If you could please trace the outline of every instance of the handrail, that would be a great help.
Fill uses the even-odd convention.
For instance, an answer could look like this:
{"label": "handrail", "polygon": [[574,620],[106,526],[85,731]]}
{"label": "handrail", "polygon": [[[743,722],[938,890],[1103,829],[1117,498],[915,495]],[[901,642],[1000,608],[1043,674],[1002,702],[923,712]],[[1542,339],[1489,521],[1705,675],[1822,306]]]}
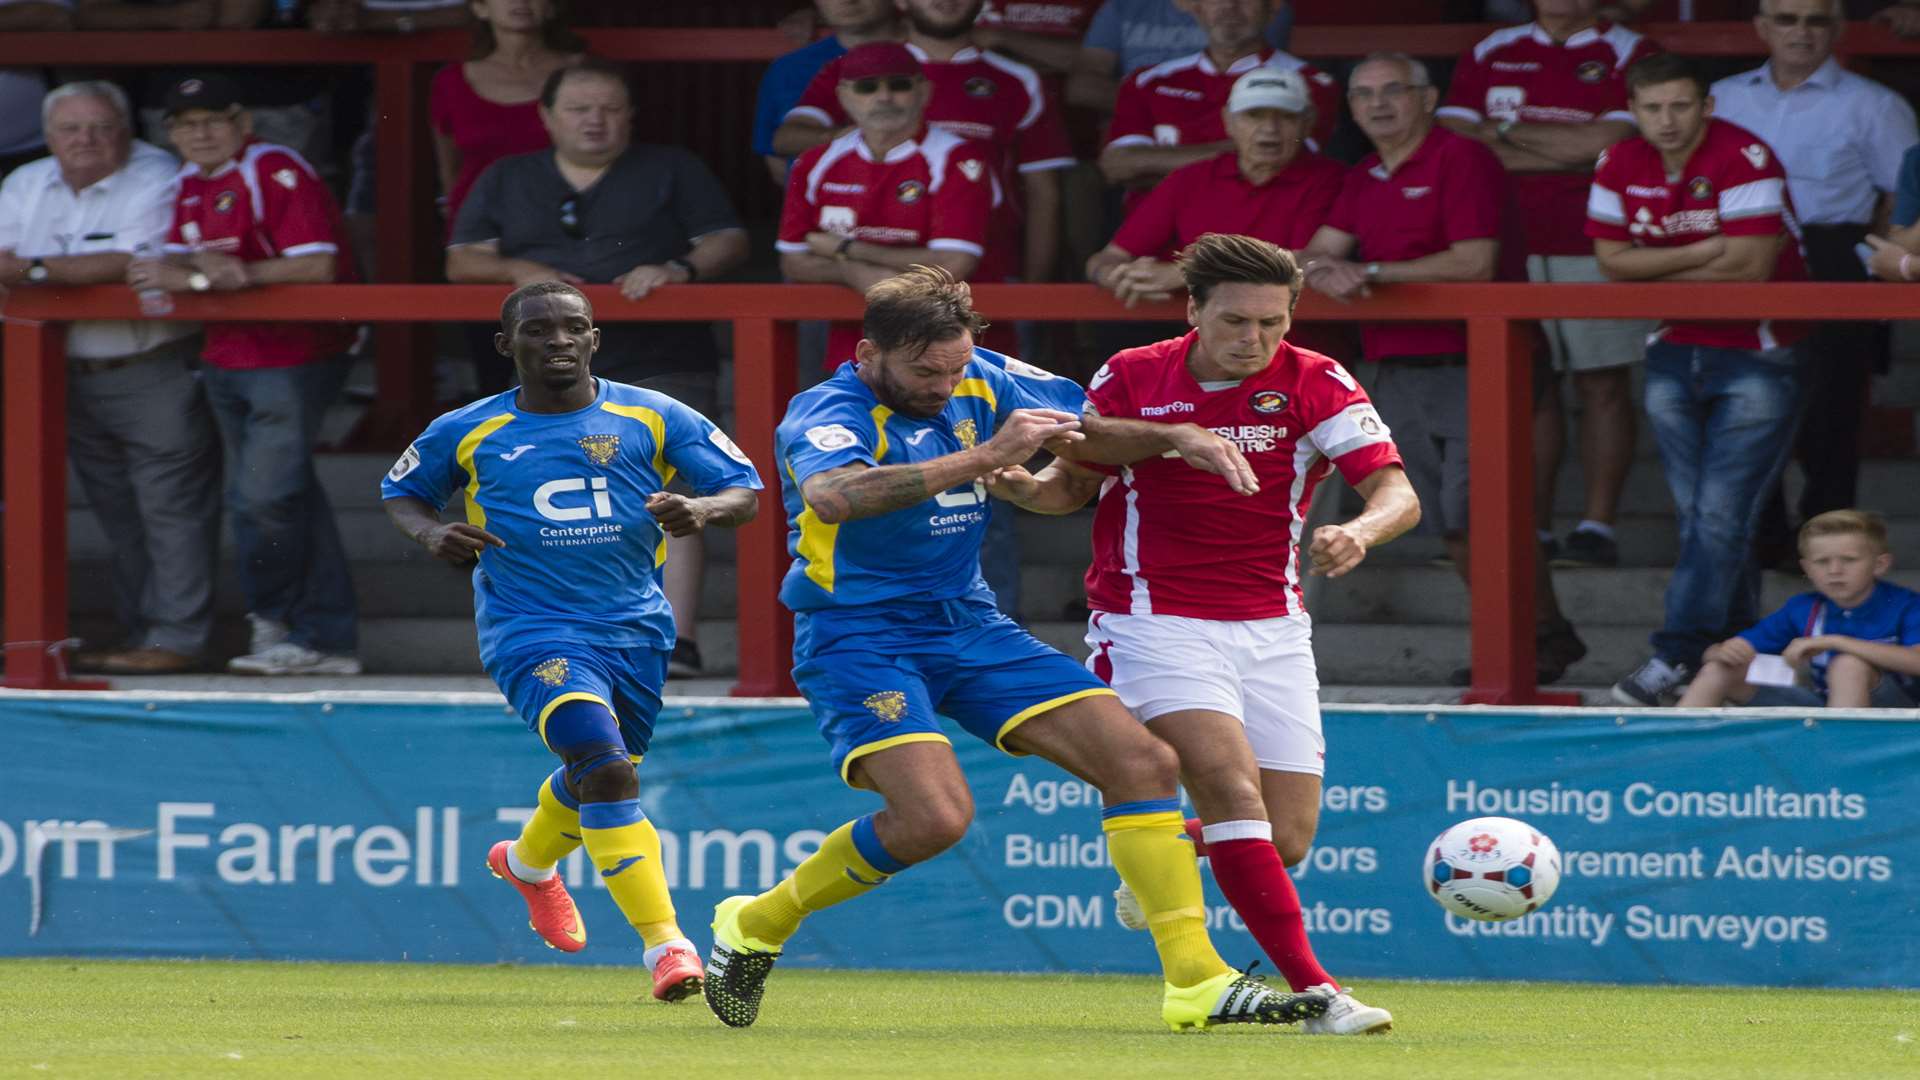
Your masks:
{"label": "handrail", "polygon": [[[1530,343],[1524,322],[1544,318],[1767,318],[1808,320],[1909,318],[1920,312],[1920,287],[1885,284],[1733,284],[1663,283],[1578,285],[1396,285],[1348,306],[1309,293],[1297,312],[1300,320],[1459,320],[1468,325],[1470,433],[1472,686],[1463,701],[1520,705],[1570,701],[1535,686]],[[70,685],[47,646],[67,635],[66,470],[65,400],[64,323],[76,319],[139,318],[135,298],[122,287],[16,289],[0,309],[5,321],[5,685],[42,688]],[[777,604],[777,588],[787,565],[784,518],[773,473],[773,430],[796,386],[792,325],[799,320],[859,317],[861,301],[847,289],[817,285],[703,285],[669,287],[640,302],[624,301],[611,285],[586,288],[600,322],[717,320],[733,323],[735,427],[738,441],[770,480],[756,520],[740,530],[738,563],[740,671],[734,693],[756,697],[790,693],[791,618]],[[505,286],[281,286],[235,295],[181,295],[173,318],[207,322],[317,320],[410,324],[425,311],[442,320],[495,318]],[[1178,301],[1125,309],[1111,295],[1087,285],[981,285],[974,290],[979,309],[994,319],[1068,320],[1181,320]]]}

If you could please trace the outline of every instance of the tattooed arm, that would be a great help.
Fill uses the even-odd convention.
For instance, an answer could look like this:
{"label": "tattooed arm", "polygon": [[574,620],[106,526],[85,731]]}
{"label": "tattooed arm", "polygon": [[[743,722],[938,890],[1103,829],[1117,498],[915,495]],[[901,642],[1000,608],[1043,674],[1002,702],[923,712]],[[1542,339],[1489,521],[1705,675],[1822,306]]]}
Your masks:
{"label": "tattooed arm", "polygon": [[834,524],[877,516],[923,502],[935,494],[981,478],[1004,466],[1022,464],[1050,439],[1078,440],[1079,418],[1049,409],[1015,410],[987,443],[927,461],[900,465],[874,466],[856,462],[809,476],[801,485],[804,500],[823,524]]}

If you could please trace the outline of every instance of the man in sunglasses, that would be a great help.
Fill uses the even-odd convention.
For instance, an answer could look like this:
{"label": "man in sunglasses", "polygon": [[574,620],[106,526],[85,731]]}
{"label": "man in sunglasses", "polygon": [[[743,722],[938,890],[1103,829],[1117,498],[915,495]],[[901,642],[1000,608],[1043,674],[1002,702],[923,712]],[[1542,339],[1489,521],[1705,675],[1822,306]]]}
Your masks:
{"label": "man in sunglasses", "polygon": [[[445,270],[452,282],[615,284],[625,299],[637,301],[677,285],[720,278],[747,257],[747,236],[714,173],[694,155],[678,147],[632,143],[632,95],[623,70],[604,61],[589,59],[557,70],[544,86],[539,110],[553,148],[501,159],[481,174],[455,220]],[[603,324],[595,374],[666,394],[704,415],[717,416],[718,355],[710,325],[696,322],[636,323],[614,318]],[[704,549],[700,534],[675,539],[663,576],[679,632],[668,673],[679,678],[699,673],[701,662],[695,634]]]}
{"label": "man in sunglasses", "polygon": [[[1718,81],[1712,88],[1715,115],[1754,132],[1778,153],[1801,225],[1810,278],[1827,281],[1867,281],[1866,270],[1856,252],[1897,190],[1902,155],[1920,139],[1913,108],[1895,91],[1843,67],[1832,55],[1846,25],[1839,0],[1765,0],[1753,23],[1770,56],[1761,67]],[[1872,371],[1887,364],[1888,346],[1885,323],[1836,321],[1819,326],[1803,345],[1808,355],[1803,416],[1795,451],[1806,481],[1797,509],[1800,519],[1856,505],[1859,458],[1857,437]],[[1786,507],[1776,486],[1758,536],[1762,565],[1774,565],[1797,554]]]}
{"label": "man in sunglasses", "polygon": [[[1007,273],[1005,251],[988,252],[989,215],[1003,201],[994,169],[995,149],[924,123],[929,88],[919,61],[904,45],[889,42],[860,45],[842,58],[837,97],[856,126],[836,138],[801,155],[791,175],[777,243],[783,273],[792,281],[841,284],[863,294],[873,285],[915,265],[939,266],[962,281],[1000,281]],[[828,339],[827,362],[832,368],[852,358],[861,333],[858,322],[834,323]]]}

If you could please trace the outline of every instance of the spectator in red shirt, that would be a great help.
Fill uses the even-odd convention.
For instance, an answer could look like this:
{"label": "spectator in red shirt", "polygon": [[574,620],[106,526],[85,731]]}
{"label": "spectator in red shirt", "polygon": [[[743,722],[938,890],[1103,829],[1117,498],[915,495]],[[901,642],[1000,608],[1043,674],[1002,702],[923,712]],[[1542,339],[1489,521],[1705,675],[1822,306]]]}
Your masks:
{"label": "spectator in red shirt", "polygon": [[[253,630],[249,653],[229,661],[229,671],[259,675],[358,675],[356,600],[340,535],[311,458],[322,418],[344,381],[352,329],[345,324],[224,322],[207,325],[201,375],[222,441],[240,584]],[[257,141],[235,84],[211,74],[183,80],[169,91],[165,108],[170,137],[188,164],[181,172],[166,259],[131,262],[127,280],[138,290],[235,291],[266,284],[350,282],[355,277],[335,200],[307,162],[287,147]]]}
{"label": "spectator in red shirt", "polygon": [[1050,89],[1058,101],[1064,92],[1063,78],[1072,71],[1081,53],[1080,41],[1102,0],[986,0],[973,32],[977,44],[1020,58],[1049,76]]}
{"label": "spectator in red shirt", "polygon": [[[1438,95],[1423,64],[1403,54],[1378,52],[1362,61],[1350,75],[1348,98],[1356,120],[1376,150],[1354,167],[1329,219],[1308,245],[1307,281],[1312,287],[1343,301],[1391,282],[1490,281],[1496,276],[1508,183],[1497,157],[1479,143],[1434,125]],[[1466,342],[1464,328],[1455,323],[1385,323],[1362,327],[1365,357],[1380,364],[1372,396],[1395,436],[1423,506],[1423,520],[1443,536],[1457,571],[1466,581],[1469,565]],[[1538,682],[1553,683],[1587,650],[1560,612],[1543,557],[1536,560],[1538,615],[1536,654]],[[1454,672],[1455,682],[1471,682],[1470,670]]]}
{"label": "spectator in red shirt", "polygon": [[[1803,387],[1800,324],[1747,321],[1665,322],[1646,351],[1646,409],[1676,507],[1680,551],[1667,589],[1663,625],[1652,637],[1653,656],[1613,686],[1616,701],[1655,706],[1681,689],[1698,669],[1705,649],[1757,621],[1759,578],[1751,547],[1765,498],[1791,451]],[[1708,83],[1687,60],[1660,54],[1634,64],[1626,79],[1640,134],[1609,149],[1600,160],[1590,193],[1588,230],[1603,270],[1616,281],[1735,281],[1806,280],[1786,174],[1769,146],[1749,131],[1713,117]]]}
{"label": "spectator in red shirt", "polygon": [[1292,250],[1304,247],[1326,219],[1347,175],[1345,167],[1303,146],[1314,122],[1314,109],[1305,79],[1296,71],[1259,67],[1237,79],[1224,110],[1224,125],[1233,149],[1178,169],[1145,196],[1107,246],[1087,260],[1087,279],[1111,291],[1130,307],[1141,300],[1166,300],[1183,283],[1182,271],[1173,258],[1204,233],[1249,235]]}
{"label": "spectator in red shirt", "polygon": [[[1604,282],[1584,229],[1586,197],[1594,161],[1602,150],[1633,133],[1624,82],[1626,66],[1656,49],[1643,35],[1598,19],[1599,0],[1535,0],[1536,22],[1495,31],[1460,59],[1439,117],[1440,124],[1490,147],[1512,175],[1512,188],[1522,224],[1528,280],[1539,282]],[[1586,485],[1584,516],[1562,545],[1542,533],[1559,566],[1615,566],[1619,560],[1613,528],[1623,487],[1635,453],[1635,410],[1630,367],[1639,360],[1652,324],[1638,320],[1552,320],[1543,325],[1556,368],[1570,373],[1581,404],[1580,456]],[[1554,484],[1565,436],[1558,389],[1542,394],[1536,422],[1536,500],[1542,530],[1550,529]]]}
{"label": "spectator in red shirt", "polygon": [[[992,147],[925,124],[924,113],[930,90],[919,61],[901,44],[872,43],[850,50],[839,66],[838,101],[856,125],[848,132],[801,155],[791,172],[777,245],[783,272],[792,281],[841,284],[863,294],[873,285],[917,264],[939,266],[960,280],[993,281],[1005,278],[1004,260],[988,257],[987,244],[991,211],[1000,200]],[[834,323],[828,339],[827,363],[832,368],[852,358],[862,330],[857,323]]]}
{"label": "spectator in red shirt", "polygon": [[[1223,125],[1223,108],[1237,77],[1260,66],[1299,72],[1307,82],[1315,108],[1314,138],[1323,146],[1338,118],[1339,88],[1333,77],[1267,44],[1262,34],[1272,14],[1272,0],[1196,0],[1192,14],[1207,34],[1209,44],[1205,50],[1131,73],[1121,84],[1100,165],[1108,180],[1138,190],[1150,187],[1176,169],[1233,149]],[[1129,197],[1129,210],[1138,198]]]}
{"label": "spectator in red shirt", "polygon": [[[988,143],[998,148],[998,171],[1009,211],[995,215],[991,247],[1021,252],[1016,274],[1025,281],[1051,280],[1059,250],[1060,187],[1057,173],[1075,162],[1057,104],[1045,91],[1039,74],[1030,66],[980,47],[971,34],[984,0],[898,0],[908,26],[907,47],[920,62],[931,89],[925,116],[932,126],[944,128],[964,138]],[[838,60],[825,65],[775,135],[775,152],[798,154],[843,133],[850,120],[838,99]]]}

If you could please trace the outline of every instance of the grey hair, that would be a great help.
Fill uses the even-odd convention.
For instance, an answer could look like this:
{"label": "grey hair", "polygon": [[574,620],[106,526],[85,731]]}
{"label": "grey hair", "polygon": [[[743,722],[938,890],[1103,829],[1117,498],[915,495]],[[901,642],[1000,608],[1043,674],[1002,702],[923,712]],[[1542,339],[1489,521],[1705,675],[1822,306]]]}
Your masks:
{"label": "grey hair", "polygon": [[1390,62],[1402,65],[1407,72],[1410,85],[1418,89],[1433,86],[1430,73],[1426,65],[1420,60],[1406,53],[1397,51],[1376,51],[1365,56],[1354,68],[1376,62]]}
{"label": "grey hair", "polygon": [[112,82],[101,80],[89,80],[66,83],[48,92],[43,99],[41,110],[43,130],[49,126],[53,109],[60,101],[77,97],[94,97],[103,99],[113,106],[124,124],[132,128],[132,115],[129,101],[123,90]]}

